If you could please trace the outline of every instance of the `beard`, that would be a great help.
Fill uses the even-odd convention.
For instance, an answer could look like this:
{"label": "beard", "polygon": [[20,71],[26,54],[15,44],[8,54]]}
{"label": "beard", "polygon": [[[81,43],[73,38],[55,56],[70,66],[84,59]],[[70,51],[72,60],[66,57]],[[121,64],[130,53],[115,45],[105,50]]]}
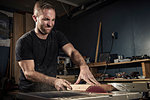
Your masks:
{"label": "beard", "polygon": [[[53,27],[48,26],[45,28],[44,26],[40,26],[39,29],[40,33],[43,35],[49,34],[51,31]],[[50,29],[45,29],[48,28]]]}

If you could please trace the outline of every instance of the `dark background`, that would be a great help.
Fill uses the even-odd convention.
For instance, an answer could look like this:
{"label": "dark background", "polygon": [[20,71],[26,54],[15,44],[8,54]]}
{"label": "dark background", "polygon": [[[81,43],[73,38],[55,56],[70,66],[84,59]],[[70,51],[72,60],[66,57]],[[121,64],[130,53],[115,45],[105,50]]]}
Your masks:
{"label": "dark background", "polygon": [[[111,47],[112,38],[111,36],[112,32],[117,32],[118,34],[118,39],[114,40],[114,42],[111,54],[125,55],[123,56],[125,57],[140,56],[146,55],[145,54],[149,56],[150,54],[150,1],[148,0],[117,0],[115,1],[105,5],[96,7],[84,13],[74,17],[70,19],[67,15],[57,20],[56,24],[56,28],[60,30],[66,34],[66,35],[75,47],[80,53],[84,56],[90,57],[90,61],[93,62],[95,58],[97,39],[100,20],[102,23],[102,30],[101,34],[102,38],[100,43],[101,43],[99,50],[99,53],[102,52],[109,52]],[[107,73],[112,74],[110,75],[115,75],[115,73],[124,71],[128,73],[130,73],[134,71],[138,71],[142,75],[142,71],[141,67],[135,67],[130,66],[130,68],[118,68],[114,67],[111,69],[107,69]],[[100,68],[100,72],[103,72],[104,68]],[[103,51],[102,50],[103,47]]]}
{"label": "dark background", "polygon": [[70,19],[66,16],[63,17],[57,20],[56,24],[56,28],[64,32],[69,39],[80,52],[82,55],[86,56],[91,57],[91,60],[93,60],[95,56],[96,46],[97,42],[97,38],[99,26],[99,23],[101,20],[102,24],[102,38],[104,38],[100,41],[103,43],[100,48],[103,46],[103,52],[109,52],[110,50],[112,37],[111,36],[112,32],[118,32],[118,39],[114,40],[114,43],[113,48],[111,53],[115,54],[124,55],[125,57],[140,56],[145,54],[149,55],[150,51],[150,44],[149,46],[150,40],[150,10],[150,5],[149,7],[150,1],[148,0],[116,0],[116,1],[109,4],[103,5],[105,6],[95,7],[94,9],[90,10],[83,14],[81,14]]}

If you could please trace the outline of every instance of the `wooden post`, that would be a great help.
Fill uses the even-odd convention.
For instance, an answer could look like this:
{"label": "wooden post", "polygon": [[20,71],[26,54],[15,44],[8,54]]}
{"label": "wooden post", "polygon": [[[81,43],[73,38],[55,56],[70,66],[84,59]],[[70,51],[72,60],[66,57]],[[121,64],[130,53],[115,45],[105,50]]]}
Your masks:
{"label": "wooden post", "polygon": [[34,28],[34,22],[32,18],[32,14],[26,13],[25,14],[25,32],[27,32]]}
{"label": "wooden post", "polygon": [[12,68],[13,66],[12,65],[13,61],[12,63],[13,59],[13,33],[10,33],[10,62],[8,63],[10,63],[9,67],[10,65],[9,74],[9,75],[10,80],[13,76],[12,75],[13,71]]}
{"label": "wooden post", "polygon": [[99,47],[100,38],[101,32],[101,27],[102,23],[100,22],[98,35],[97,44],[95,57],[95,62],[97,62],[98,53]]}
{"label": "wooden post", "polygon": [[143,62],[141,63],[142,67],[143,76],[147,77],[145,78],[150,78],[150,62]]}
{"label": "wooden post", "polygon": [[14,13],[14,20],[13,31],[14,29],[13,33],[12,44],[11,43],[12,49],[12,55],[11,53],[12,58],[11,62],[12,62],[11,66],[14,66],[10,68],[13,70],[13,74],[12,72],[11,76],[15,77],[16,84],[17,83],[18,83],[20,75],[20,68],[17,62],[16,61],[15,52],[15,48],[16,42],[19,38],[20,37],[26,32],[34,28],[34,22],[32,18],[32,14],[26,13],[24,14],[26,15],[19,13]]}
{"label": "wooden post", "polygon": [[16,61],[15,50],[15,46],[16,42],[20,36],[24,33],[24,24],[23,26],[24,20],[23,22],[24,18],[24,15],[23,14],[15,13],[14,14],[14,21],[13,30],[14,28],[13,33],[13,45],[12,43],[13,48],[12,46],[13,52],[12,50],[13,55],[12,53],[13,59],[13,65],[12,63],[14,74],[13,72],[13,76],[15,77],[16,84],[17,83],[19,82],[20,72],[20,68],[17,62]]}

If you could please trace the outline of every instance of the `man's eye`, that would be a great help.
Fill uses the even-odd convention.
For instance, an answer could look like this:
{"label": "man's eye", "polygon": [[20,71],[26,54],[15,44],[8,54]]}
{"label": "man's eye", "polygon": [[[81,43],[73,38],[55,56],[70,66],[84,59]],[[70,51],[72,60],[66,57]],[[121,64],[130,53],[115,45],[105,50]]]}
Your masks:
{"label": "man's eye", "polygon": [[46,18],[42,20],[47,21],[50,19]]}
{"label": "man's eye", "polygon": [[55,19],[52,19],[52,21],[55,21]]}

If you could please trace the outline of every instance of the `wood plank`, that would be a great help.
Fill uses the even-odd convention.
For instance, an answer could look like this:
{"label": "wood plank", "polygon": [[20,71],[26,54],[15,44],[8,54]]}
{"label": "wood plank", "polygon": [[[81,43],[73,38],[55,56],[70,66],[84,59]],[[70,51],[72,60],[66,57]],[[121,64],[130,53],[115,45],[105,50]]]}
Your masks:
{"label": "wood plank", "polygon": [[13,67],[12,65],[13,63],[13,33],[10,33],[10,63],[9,76],[10,80],[13,76],[12,77],[13,74],[13,69],[12,71]]}
{"label": "wood plank", "polygon": [[71,86],[73,91],[86,91],[86,89],[90,86],[92,85],[86,84],[71,84],[73,85],[69,85]]}
{"label": "wood plank", "polygon": [[20,68],[17,62],[16,63],[15,50],[15,45],[17,40],[26,32],[34,28],[34,21],[32,19],[32,14],[26,13],[24,14],[26,15],[19,13],[14,13],[14,17],[12,18],[14,18],[13,33],[12,52],[12,64],[10,65],[14,66],[12,68],[14,69],[12,69],[13,71],[12,76],[15,77],[15,80],[17,84],[19,82],[20,72]]}
{"label": "wood plank", "polygon": [[150,62],[143,62],[141,63],[142,67],[143,76],[147,77],[145,78],[150,78]]}
{"label": "wood plank", "polygon": [[[114,89],[115,88],[110,85],[104,84],[96,85],[92,85],[94,86],[87,84],[72,84],[71,86],[73,91],[86,91],[90,86],[90,88],[94,87],[98,87],[96,88],[101,87],[102,88],[106,91],[110,91]],[[68,90],[69,90],[69,89],[68,88]],[[91,90],[91,92],[92,92],[92,91]]]}
{"label": "wood plank", "polygon": [[115,78],[117,79],[106,79],[102,80],[100,79],[98,80],[99,82],[104,81],[104,82],[108,81],[113,82],[131,82],[134,81],[132,82],[139,81],[143,81],[144,82],[145,81],[150,82],[150,78],[142,79],[119,79]]}
{"label": "wood plank", "polygon": [[[107,65],[119,65],[124,64],[137,63],[146,62],[150,62],[150,59],[144,59],[140,60],[136,60],[124,62],[114,63],[110,63]],[[91,63],[87,65],[90,67],[97,67],[106,66],[106,63],[96,62],[98,63]]]}
{"label": "wood plank", "polygon": [[16,83],[20,82],[19,81],[20,73],[20,68],[17,62],[16,61],[15,50],[15,46],[16,42],[20,36],[24,33],[24,29],[23,25],[24,21],[23,23],[24,17],[24,15],[23,14],[15,13],[14,14],[14,18],[13,16],[14,20],[13,30],[14,28],[13,32],[14,30],[13,35],[13,64],[14,70],[13,68],[14,72],[13,75],[15,78]]}
{"label": "wood plank", "polygon": [[95,64],[97,61],[98,53],[99,49],[99,45],[101,33],[101,27],[102,23],[100,21],[99,28],[98,36],[97,43],[96,51],[95,58]]}
{"label": "wood plank", "polygon": [[33,29],[34,27],[34,22],[32,18],[32,14],[28,13],[25,13],[25,32],[27,32]]}

